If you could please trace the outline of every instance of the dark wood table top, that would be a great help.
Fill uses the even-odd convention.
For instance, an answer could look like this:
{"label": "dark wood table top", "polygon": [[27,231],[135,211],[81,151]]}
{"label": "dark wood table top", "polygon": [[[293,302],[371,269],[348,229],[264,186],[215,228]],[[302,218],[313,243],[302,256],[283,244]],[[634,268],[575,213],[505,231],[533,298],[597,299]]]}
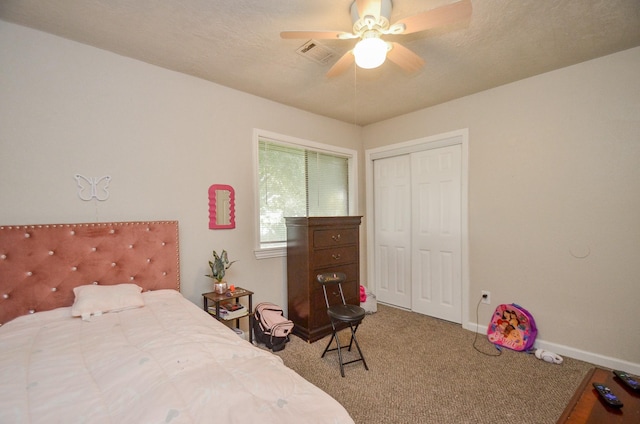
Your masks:
{"label": "dark wood table top", "polygon": [[[561,424],[570,423],[592,424],[615,423],[631,423],[636,424],[640,423],[640,393],[629,388],[610,371],[600,368],[594,368],[587,373],[557,423]],[[602,383],[609,387],[614,394],[623,402],[624,406],[620,408],[614,408],[608,405],[602,400],[593,386],[593,382]]]}

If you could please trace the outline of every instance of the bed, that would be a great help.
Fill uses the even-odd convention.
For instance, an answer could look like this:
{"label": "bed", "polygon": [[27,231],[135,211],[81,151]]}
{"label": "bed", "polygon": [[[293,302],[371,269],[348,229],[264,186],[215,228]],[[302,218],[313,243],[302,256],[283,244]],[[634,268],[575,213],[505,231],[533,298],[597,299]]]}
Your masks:
{"label": "bed", "polygon": [[284,365],[280,358],[245,341],[180,294],[178,223],[173,221],[13,226],[0,226],[0,423],[187,423],[210,422],[243,423],[353,423],[345,409],[334,399]]}

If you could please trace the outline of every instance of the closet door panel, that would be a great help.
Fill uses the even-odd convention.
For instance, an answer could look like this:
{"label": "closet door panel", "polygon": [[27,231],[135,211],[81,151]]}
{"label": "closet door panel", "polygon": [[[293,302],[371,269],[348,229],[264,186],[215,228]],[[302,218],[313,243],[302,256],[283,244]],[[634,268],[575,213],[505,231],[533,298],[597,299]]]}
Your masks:
{"label": "closet door panel", "polygon": [[411,245],[410,241],[411,233],[411,190],[410,159],[408,155],[376,160],[374,164],[374,187],[375,221],[374,225],[375,249],[375,279],[376,295],[379,301],[407,308],[411,308]]}
{"label": "closet door panel", "polygon": [[413,214],[412,225],[412,278],[413,288],[412,309],[417,312],[454,322],[461,322],[462,316],[461,292],[462,288],[461,273],[461,147],[456,145],[411,154]]}

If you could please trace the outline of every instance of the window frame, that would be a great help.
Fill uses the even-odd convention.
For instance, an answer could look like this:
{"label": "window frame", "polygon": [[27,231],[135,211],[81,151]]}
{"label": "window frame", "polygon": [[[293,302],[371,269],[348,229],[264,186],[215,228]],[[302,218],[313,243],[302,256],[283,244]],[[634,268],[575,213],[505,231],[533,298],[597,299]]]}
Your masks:
{"label": "window frame", "polygon": [[259,141],[262,140],[293,147],[307,149],[335,155],[343,156],[348,159],[348,174],[349,196],[348,207],[350,216],[358,215],[358,181],[357,177],[358,161],[358,155],[356,150],[298,138],[259,129],[254,129],[253,136],[254,204],[254,254],[257,259],[261,259],[286,256],[286,243],[276,246],[266,247],[262,247],[260,241],[260,225],[259,172]]}

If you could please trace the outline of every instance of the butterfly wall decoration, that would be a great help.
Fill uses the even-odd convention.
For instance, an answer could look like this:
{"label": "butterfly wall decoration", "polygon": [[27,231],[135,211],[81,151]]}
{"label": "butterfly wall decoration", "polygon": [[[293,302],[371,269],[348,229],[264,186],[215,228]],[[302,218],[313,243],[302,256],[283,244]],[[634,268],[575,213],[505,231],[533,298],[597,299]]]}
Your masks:
{"label": "butterfly wall decoration", "polygon": [[74,178],[76,179],[78,190],[78,195],[81,200],[86,201],[94,199],[101,201],[106,201],[109,197],[109,193],[108,189],[111,178],[111,176],[107,175],[100,177],[86,177],[80,174],[75,174]]}

